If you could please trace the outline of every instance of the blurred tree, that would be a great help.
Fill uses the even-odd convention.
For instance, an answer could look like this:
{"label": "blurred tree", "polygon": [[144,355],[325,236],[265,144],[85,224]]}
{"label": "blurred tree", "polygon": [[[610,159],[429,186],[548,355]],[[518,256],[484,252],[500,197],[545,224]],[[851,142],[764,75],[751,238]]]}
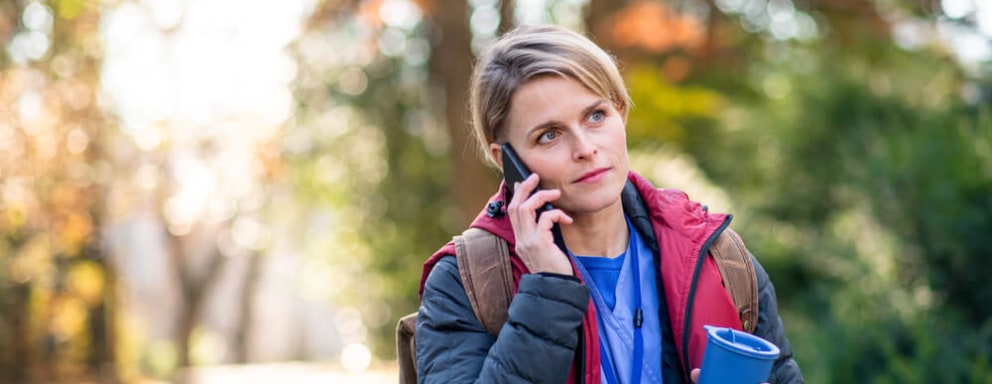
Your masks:
{"label": "blurred tree", "polygon": [[[974,368],[989,356],[988,307],[988,282],[974,278],[974,272],[990,268],[972,231],[987,231],[991,223],[987,201],[992,185],[975,181],[975,170],[988,163],[979,148],[990,139],[981,117],[988,101],[967,106],[960,90],[976,87],[939,44],[908,46],[895,38],[899,28],[936,28],[933,14],[920,14],[914,6],[851,1],[795,4],[793,19],[815,21],[812,38],[784,38],[774,24],[757,24],[763,18],[745,9],[724,9],[738,22],[755,32],[750,50],[728,69],[736,78],[702,71],[688,80],[702,84],[719,84],[731,106],[708,146],[690,148],[707,172],[729,188],[751,218],[743,229],[778,285],[783,308],[798,309],[812,318],[813,323],[794,322],[793,328],[825,335],[797,339],[800,360],[814,378],[835,382],[885,380],[904,382],[910,377],[923,378],[921,382],[984,380],[989,370]],[[917,331],[926,328],[975,330],[939,336]],[[821,349],[827,340],[845,340],[863,340],[833,349]],[[769,2],[765,12],[774,20],[776,11]],[[933,365],[934,360],[956,362]]]}
{"label": "blurred tree", "polygon": [[[178,284],[182,299],[183,307],[176,315],[177,331],[176,339],[177,351],[177,367],[182,368],[191,366],[193,362],[191,356],[192,349],[191,340],[194,330],[200,323],[207,295],[218,280],[218,277],[225,265],[225,258],[213,243],[204,247],[201,238],[199,243],[189,240],[200,236],[177,235],[166,230],[165,236],[168,240],[168,252],[174,276],[179,280]],[[216,229],[210,228],[197,229],[212,234]],[[178,382],[188,382],[189,378],[177,377]],[[165,218],[160,219],[165,222]]]}
{"label": "blurred tree", "polygon": [[[288,155],[297,170],[293,180],[300,193],[322,209],[312,210],[307,221],[330,219],[328,230],[337,235],[320,240],[326,234],[314,232],[305,241],[326,246],[313,246],[310,255],[337,270],[339,291],[333,295],[338,305],[358,308],[374,337],[369,343],[380,357],[395,353],[392,340],[395,318],[416,308],[417,277],[424,259],[452,235],[450,231],[469,216],[451,203],[456,193],[447,187],[457,163],[482,164],[478,160],[453,162],[449,148],[466,148],[472,158],[468,142],[454,143],[442,116],[448,116],[457,123],[463,122],[463,97],[444,93],[453,84],[463,84],[468,79],[450,78],[451,83],[431,83],[431,68],[440,68],[433,53],[440,44],[451,52],[471,53],[462,35],[445,30],[428,20],[434,5],[401,1],[363,1],[336,8],[335,12],[315,13],[309,22],[310,28],[295,47],[301,66],[296,96],[300,103],[296,129],[287,142]],[[320,47],[347,42],[347,54],[339,56]],[[454,62],[467,62],[454,56],[443,58]],[[444,8],[458,8],[458,4],[445,4]],[[469,189],[474,181],[461,181]]]}
{"label": "blurred tree", "polygon": [[501,0],[499,3],[499,14],[500,16],[499,25],[497,29],[497,35],[501,35],[506,32],[507,32],[515,27],[515,19],[517,3],[513,0]]}
{"label": "blurred tree", "polygon": [[[635,104],[628,126],[632,146],[637,152],[665,145],[686,150],[715,182],[727,189],[737,208],[737,224],[775,280],[800,360],[818,383],[882,380],[987,381],[990,338],[988,282],[976,277],[991,268],[982,242],[974,234],[987,233],[992,222],[988,201],[992,188],[988,181],[988,64],[971,80],[937,37],[950,21],[974,29],[975,11],[948,21],[936,2],[813,1],[734,1],[592,2],[586,19],[597,40],[620,57]],[[928,327],[959,329],[945,338],[918,331]],[[934,360],[955,362],[939,372],[925,368]],[[866,340],[826,349],[829,340]]]}
{"label": "blurred tree", "polygon": [[704,47],[713,43],[716,33],[706,29],[715,26],[705,24],[703,18],[696,14],[678,9],[679,2],[617,1],[591,0],[587,7],[585,20],[594,40],[615,56],[627,81],[628,89],[635,103],[627,124],[630,144],[635,149],[643,147],[656,148],[660,145],[673,145],[684,150],[690,150],[699,143],[710,140],[723,99],[720,93],[700,84],[686,83],[686,79],[715,53],[705,53],[716,49]]}
{"label": "blurred tree", "polygon": [[0,382],[117,381],[115,270],[102,248],[100,230],[106,210],[104,199],[109,170],[100,129],[110,123],[97,104],[101,50],[97,34],[100,4],[77,1],[55,2],[5,2],[0,5],[0,40],[5,48],[0,59],[0,171],[0,319]]}
{"label": "blurred tree", "polygon": [[[237,200],[248,200],[223,186],[237,185],[243,175],[232,172],[238,167],[225,161],[225,129],[230,125],[214,120],[196,123],[181,115],[177,91],[172,91],[173,97],[164,99],[166,113],[151,116],[153,126],[125,127],[116,142],[120,147],[112,161],[117,164],[120,173],[132,173],[138,176],[131,182],[118,182],[113,185],[112,194],[134,196],[117,202],[121,217],[145,212],[154,219],[154,226],[160,233],[161,244],[144,244],[146,253],[160,245],[167,257],[170,272],[166,273],[179,295],[179,309],[173,314],[175,355],[174,366],[166,363],[168,372],[152,372],[161,375],[174,374],[171,379],[182,384],[191,380],[184,369],[196,364],[193,354],[194,334],[198,327],[202,329],[207,300],[232,257],[259,257],[249,244],[234,241],[233,226],[241,218],[254,216],[263,202],[252,204],[246,210]],[[163,58],[164,73],[170,73],[181,59],[175,57],[174,47],[178,45],[184,28],[190,28],[188,14],[192,5],[186,4],[179,8],[179,16],[173,21],[148,23],[146,31],[162,39],[148,44],[158,44],[165,53]],[[141,17],[155,21],[156,6],[150,5],[145,7],[129,8],[136,11],[121,17]],[[245,124],[239,127],[243,138],[254,138],[252,126]],[[198,135],[188,135],[185,131],[195,125],[205,133]],[[117,112],[127,121],[127,107],[117,106]],[[252,167],[247,165],[249,177],[255,176]],[[243,328],[250,317],[240,320]],[[245,157],[251,158],[255,153],[244,153]],[[140,350],[138,354],[148,354],[147,350]],[[251,311],[242,307],[242,313]],[[116,89],[107,92],[124,92]]]}
{"label": "blurred tree", "polygon": [[[368,257],[351,260],[364,278],[349,287],[350,298],[342,301],[357,306],[370,321],[375,337],[372,344],[378,355],[389,356],[394,353],[392,339],[395,317],[416,309],[416,295],[422,263],[432,252],[468,224],[497,186],[497,173],[481,160],[468,125],[467,91],[473,56],[469,16],[472,11],[467,2],[356,1],[335,7],[333,12],[316,12],[308,23],[312,28],[299,44],[302,66],[299,91],[301,127],[317,131],[324,122],[320,115],[332,111],[347,111],[350,118],[340,121],[343,133],[330,140],[299,133],[313,138],[305,151],[296,151],[293,157],[304,163],[320,157],[349,169],[375,168],[372,173],[332,187],[302,174],[296,179],[304,190],[324,192],[317,199],[335,209],[358,217],[341,217],[341,224],[354,223]],[[310,39],[327,38],[328,34],[353,43],[350,59],[332,61],[308,54],[318,43]],[[500,28],[509,29],[512,2],[503,2],[499,9],[503,16]],[[356,153],[358,140],[374,141],[372,153]],[[364,166],[352,165],[371,156],[383,159]],[[339,259],[333,262],[339,267],[350,264]]]}
{"label": "blurred tree", "polygon": [[129,299],[127,337],[121,347],[129,350],[133,374],[147,373],[180,382],[189,381],[190,366],[247,360],[254,311],[254,294],[260,266],[273,238],[273,217],[280,217],[273,201],[287,181],[275,139],[289,115],[290,97],[286,88],[292,61],[279,52],[293,35],[296,20],[280,13],[265,30],[246,28],[244,22],[270,9],[261,4],[246,4],[230,9],[193,1],[179,4],[154,2],[118,2],[105,6],[106,23],[100,26],[106,49],[102,100],[118,116],[120,126],[104,130],[113,145],[111,161],[117,176],[108,190],[114,222],[106,227],[106,241],[130,274],[141,274],[142,279],[130,279],[123,293],[138,298],[154,297],[161,304]]}
{"label": "blurred tree", "polygon": [[[468,20],[472,10],[467,1],[449,1],[442,5],[438,3],[428,3],[425,23],[430,26],[427,38],[433,43],[428,61],[430,86],[441,91],[431,97],[440,102],[451,145],[449,153],[450,163],[453,169],[450,177],[458,228],[467,226],[484,205],[495,189],[499,179],[488,163],[479,160],[482,154],[475,141],[470,122],[471,118],[468,107],[469,93],[469,84],[474,58],[472,47],[473,34]],[[506,18],[512,8],[511,1],[504,1],[502,7],[501,28],[509,29],[512,24]]]}

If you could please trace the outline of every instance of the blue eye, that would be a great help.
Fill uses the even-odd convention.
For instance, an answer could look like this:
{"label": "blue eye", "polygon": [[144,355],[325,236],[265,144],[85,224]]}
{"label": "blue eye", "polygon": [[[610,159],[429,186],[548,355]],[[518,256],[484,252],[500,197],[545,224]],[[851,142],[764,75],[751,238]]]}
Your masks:
{"label": "blue eye", "polygon": [[606,116],[605,112],[601,110],[595,110],[589,117],[589,121],[594,122],[592,123],[597,123],[601,122],[605,120]]}
{"label": "blue eye", "polygon": [[559,133],[557,130],[547,130],[540,135],[538,139],[539,144],[540,143],[546,143],[551,141],[558,137]]}

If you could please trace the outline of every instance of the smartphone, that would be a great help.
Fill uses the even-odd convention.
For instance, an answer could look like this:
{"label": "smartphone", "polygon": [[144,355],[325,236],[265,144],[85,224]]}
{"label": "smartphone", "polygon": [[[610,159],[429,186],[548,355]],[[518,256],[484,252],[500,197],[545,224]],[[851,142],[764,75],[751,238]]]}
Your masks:
{"label": "smartphone", "polygon": [[[512,147],[509,143],[502,144],[502,157],[503,171],[505,183],[510,192],[513,193],[514,183],[519,182],[523,182],[531,173]],[[541,207],[541,212],[548,211],[554,209],[550,202]],[[539,186],[532,191],[531,195],[540,190]]]}
{"label": "smartphone", "polygon": [[[514,183],[519,182],[523,182],[531,173],[512,147],[508,142],[501,146],[502,150],[502,157],[503,171],[505,183],[510,192],[513,192]],[[568,256],[567,249],[560,231],[559,225],[556,222],[552,228],[552,232],[556,245]],[[555,209],[549,201],[541,207],[538,214]],[[531,196],[538,191],[541,187],[537,187],[531,192]]]}

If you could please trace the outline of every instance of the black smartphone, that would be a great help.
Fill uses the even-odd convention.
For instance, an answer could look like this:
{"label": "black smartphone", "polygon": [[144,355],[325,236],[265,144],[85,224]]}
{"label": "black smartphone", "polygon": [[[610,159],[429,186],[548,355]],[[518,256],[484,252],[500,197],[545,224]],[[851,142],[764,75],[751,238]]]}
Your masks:
{"label": "black smartphone", "polygon": [[[502,144],[502,157],[503,171],[505,183],[510,192],[513,193],[514,183],[519,182],[523,182],[531,173],[512,147],[509,143]],[[541,207],[541,212],[552,210],[553,208],[550,202]],[[539,186],[532,191],[531,196],[539,190]]]}
{"label": "black smartphone", "polygon": [[[502,150],[502,161],[505,184],[512,194],[515,182],[523,182],[531,173],[512,147],[508,142],[501,146]],[[567,255],[568,253],[557,222],[552,228],[552,232],[556,245]],[[538,214],[555,209],[550,202],[543,204]],[[538,187],[532,191],[531,195],[541,189]]]}

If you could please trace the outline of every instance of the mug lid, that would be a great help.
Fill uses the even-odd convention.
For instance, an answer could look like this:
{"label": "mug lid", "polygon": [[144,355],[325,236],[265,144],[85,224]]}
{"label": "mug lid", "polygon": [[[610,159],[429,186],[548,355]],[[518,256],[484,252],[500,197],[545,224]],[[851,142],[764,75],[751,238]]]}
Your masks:
{"label": "mug lid", "polygon": [[730,328],[712,326],[708,325],[704,325],[709,341],[716,343],[728,349],[734,350],[742,354],[761,359],[774,359],[778,357],[780,353],[779,347],[770,342],[757,336]]}

